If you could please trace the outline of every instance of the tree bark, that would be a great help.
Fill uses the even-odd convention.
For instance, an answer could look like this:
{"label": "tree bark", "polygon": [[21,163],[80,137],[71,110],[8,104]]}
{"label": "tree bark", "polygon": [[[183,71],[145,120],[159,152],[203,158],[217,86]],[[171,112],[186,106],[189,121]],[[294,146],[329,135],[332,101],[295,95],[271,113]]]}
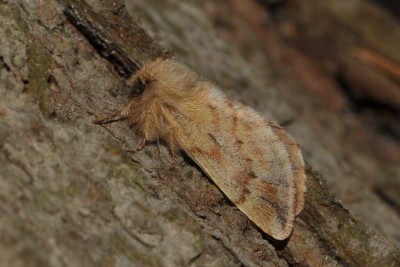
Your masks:
{"label": "tree bark", "polygon": [[[24,1],[0,1],[0,200],[0,266],[286,266],[290,265],[313,266],[399,266],[400,250],[394,243],[368,224],[366,218],[355,215],[330,193],[325,178],[311,168],[320,156],[328,160],[337,160],[334,150],[331,156],[313,152],[321,132],[311,132],[309,117],[317,113],[335,126],[341,123],[339,119],[320,109],[298,89],[292,90],[293,83],[284,82],[286,74],[274,65],[273,57],[256,60],[264,44],[249,43],[250,49],[244,54],[239,52],[246,44],[228,43],[212,29],[214,25],[234,27],[225,23],[227,14],[209,19],[218,11],[213,4],[205,4],[204,13],[194,5],[184,2],[178,7],[168,9],[157,1],[135,1],[128,5],[130,12],[138,15],[135,22],[122,1],[82,1],[74,0]],[[255,108],[268,118],[283,123],[303,146],[305,158],[309,163],[305,209],[297,219],[291,237],[283,243],[272,240],[251,223],[184,154],[178,156],[177,163],[173,163],[167,147],[162,145],[160,154],[156,144],[149,144],[137,154],[128,153],[139,145],[139,139],[123,121],[98,127],[92,121],[113,113],[125,103],[131,94],[125,79],[145,62],[160,57],[170,57],[177,54],[181,60],[209,79],[215,81],[229,95]],[[145,32],[142,27],[159,39],[164,48]],[[339,163],[343,168],[336,175],[353,172]],[[175,26],[181,24],[187,27],[185,32]],[[330,176],[333,168],[325,167]],[[343,132],[341,125],[335,131]],[[323,164],[317,168],[324,170]]]}

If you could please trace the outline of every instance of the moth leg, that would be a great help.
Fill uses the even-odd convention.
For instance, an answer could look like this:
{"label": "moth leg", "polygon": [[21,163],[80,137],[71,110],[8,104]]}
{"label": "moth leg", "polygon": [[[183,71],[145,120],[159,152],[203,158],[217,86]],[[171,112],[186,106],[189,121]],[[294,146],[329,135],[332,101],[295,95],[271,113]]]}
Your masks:
{"label": "moth leg", "polygon": [[176,149],[174,138],[173,140],[173,136],[171,132],[171,128],[172,127],[168,126],[168,142],[171,155],[172,159],[172,162],[175,167],[176,163],[176,158],[175,147]]}
{"label": "moth leg", "polygon": [[159,157],[161,163],[163,163],[161,155],[160,146],[160,142],[159,137],[158,135],[156,141],[157,139],[157,149]]}
{"label": "moth leg", "polygon": [[176,155],[175,150],[171,150],[171,153],[173,166],[176,166]]}
{"label": "moth leg", "polygon": [[158,135],[156,141],[157,139],[157,150],[159,154],[160,158],[161,156],[160,147],[160,143]]}
{"label": "moth leg", "polygon": [[147,141],[148,140],[144,137],[143,137],[139,145],[136,149],[132,150],[125,150],[128,152],[134,154],[142,150],[144,147]]}
{"label": "moth leg", "polygon": [[[144,148],[146,144],[149,139],[148,129],[148,125],[147,121],[149,120],[146,120],[146,122],[144,125],[143,136],[141,141],[137,148],[133,150],[126,150],[126,151],[134,154],[140,151]],[[130,109],[129,104],[128,105],[124,107],[121,111],[111,117],[109,118],[111,118],[116,115],[118,118],[119,114],[123,117],[120,118],[126,118],[128,114]],[[122,110],[127,109],[124,111]],[[146,115],[149,116],[149,114]],[[114,120],[116,120],[115,118]],[[111,121],[113,121],[112,119]]]}
{"label": "moth leg", "polygon": [[122,109],[116,113],[108,117],[98,120],[94,120],[93,123],[99,125],[114,122],[123,119],[127,118],[131,107],[131,103],[127,103]]}

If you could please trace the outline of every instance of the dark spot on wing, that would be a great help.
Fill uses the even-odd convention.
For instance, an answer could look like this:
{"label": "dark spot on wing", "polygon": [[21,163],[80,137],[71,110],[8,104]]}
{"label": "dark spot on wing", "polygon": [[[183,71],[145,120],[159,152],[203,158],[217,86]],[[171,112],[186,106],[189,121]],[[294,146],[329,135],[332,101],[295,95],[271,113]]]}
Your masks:
{"label": "dark spot on wing", "polygon": [[213,134],[209,133],[208,134],[209,136],[212,140],[214,144],[219,146],[219,144],[217,140]]}

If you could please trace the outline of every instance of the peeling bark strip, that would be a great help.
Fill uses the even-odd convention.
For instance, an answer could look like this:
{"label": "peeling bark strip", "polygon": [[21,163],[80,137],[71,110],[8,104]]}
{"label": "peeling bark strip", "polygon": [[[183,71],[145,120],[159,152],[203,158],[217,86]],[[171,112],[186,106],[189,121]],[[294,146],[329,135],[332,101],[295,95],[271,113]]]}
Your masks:
{"label": "peeling bark strip", "polygon": [[88,17],[94,17],[87,8],[84,14],[80,13],[81,9],[75,9],[75,5],[69,5],[64,9],[64,13],[70,22],[77,27],[77,28],[86,38],[102,57],[106,58],[109,61],[115,66],[120,74],[126,78],[130,77],[133,72],[141,67],[138,63],[128,57],[128,56],[119,46],[112,42],[107,37],[103,32],[97,29],[89,22]]}
{"label": "peeling bark strip", "polygon": [[[103,20],[96,14],[91,9],[84,1],[66,0],[67,4],[64,10],[64,13],[68,19],[82,34],[98,52],[102,56],[115,66],[117,70],[123,77],[128,78],[132,75],[132,73],[139,69],[144,61],[150,57],[156,58],[158,57],[165,58],[169,57],[169,52],[157,45],[141,28],[137,27],[130,17],[126,12],[124,7],[116,17],[117,22],[113,24],[105,24]],[[109,34],[109,32],[118,33],[122,34]],[[127,29],[130,24],[131,28]],[[135,58],[131,57],[135,54]],[[134,51],[138,53],[131,53]]]}

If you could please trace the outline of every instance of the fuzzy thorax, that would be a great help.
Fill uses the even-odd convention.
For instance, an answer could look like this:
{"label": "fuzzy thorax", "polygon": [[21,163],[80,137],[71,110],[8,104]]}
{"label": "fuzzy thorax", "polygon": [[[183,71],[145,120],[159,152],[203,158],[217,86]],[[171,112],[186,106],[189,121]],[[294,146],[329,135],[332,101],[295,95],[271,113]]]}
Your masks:
{"label": "fuzzy thorax", "polygon": [[206,82],[200,81],[198,75],[184,65],[172,60],[163,60],[159,59],[147,64],[130,79],[131,86],[141,93],[132,98],[128,104],[129,108],[126,115],[130,124],[147,140],[152,140],[161,139],[166,141],[171,149],[179,149],[178,133],[182,124],[189,123],[193,117],[192,113],[197,114],[206,93],[207,87]]}

